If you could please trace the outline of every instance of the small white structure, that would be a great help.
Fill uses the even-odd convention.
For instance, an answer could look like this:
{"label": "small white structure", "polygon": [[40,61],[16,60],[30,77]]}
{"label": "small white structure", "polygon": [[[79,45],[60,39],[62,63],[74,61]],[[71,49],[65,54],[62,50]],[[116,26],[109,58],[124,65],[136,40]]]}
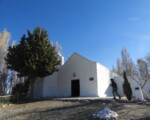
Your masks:
{"label": "small white structure", "polygon": [[[47,97],[79,97],[77,96],[84,97],[103,97],[112,96],[112,89],[110,85],[110,78],[114,78],[117,83],[118,87],[118,91],[120,95],[123,95],[122,85],[123,81],[123,79],[121,78],[116,74],[111,71],[107,68],[100,64],[96,62],[94,62],[76,53],[75,53],[65,62],[66,63],[61,65],[58,72],[56,72],[49,76],[40,79],[40,78],[36,80],[34,87],[34,98]],[[63,56],[62,59],[64,59]]]}
{"label": "small white structure", "polygon": [[[141,89],[141,87],[135,80],[130,77],[128,77],[128,80],[130,84],[132,91],[132,95],[134,99],[143,101],[144,100],[144,96],[143,93]],[[123,90],[122,86],[124,82],[124,81],[123,77],[120,77],[118,76],[114,78],[116,82],[119,87],[118,88],[119,93],[122,95],[123,95]],[[147,94],[148,95],[150,96],[150,81],[147,81],[147,82],[144,87],[144,90]],[[143,85],[144,83],[144,81],[140,81],[142,82]],[[140,82],[137,78],[136,80]]]}

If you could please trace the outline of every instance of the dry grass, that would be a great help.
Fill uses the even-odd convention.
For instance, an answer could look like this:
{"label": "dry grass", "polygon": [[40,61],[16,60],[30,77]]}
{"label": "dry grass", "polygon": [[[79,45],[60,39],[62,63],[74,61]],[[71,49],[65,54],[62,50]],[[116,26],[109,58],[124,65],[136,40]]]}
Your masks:
{"label": "dry grass", "polygon": [[150,106],[140,103],[129,102],[121,100],[121,101],[105,100],[74,100],[67,100],[61,101],[51,100],[47,100],[45,101],[40,101],[28,103],[12,105],[8,106],[4,108],[0,108],[0,120],[25,120],[29,119],[36,120],[92,120],[92,114],[96,113],[106,107],[108,107],[119,114],[119,120],[145,120],[145,119],[150,120]]}

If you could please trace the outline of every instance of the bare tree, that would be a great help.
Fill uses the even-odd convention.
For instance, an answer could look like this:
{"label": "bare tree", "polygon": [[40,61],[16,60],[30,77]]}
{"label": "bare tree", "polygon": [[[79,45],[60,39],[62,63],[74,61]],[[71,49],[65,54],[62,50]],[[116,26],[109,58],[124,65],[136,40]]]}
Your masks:
{"label": "bare tree", "polygon": [[149,97],[147,93],[145,92],[144,87],[146,84],[149,79],[150,81],[150,53],[148,56],[147,55],[145,59],[138,59],[136,64],[134,64],[129,54],[125,48],[123,48],[121,52],[121,60],[119,59],[118,58],[116,62],[117,66],[115,70],[115,68],[113,68],[116,72],[117,74],[122,76],[123,71],[126,71],[127,76],[131,78],[131,80],[133,80],[141,87],[143,94],[147,97]]}
{"label": "bare tree", "polygon": [[17,77],[17,72],[13,71],[10,71],[8,82],[8,86],[9,90],[8,89],[10,95],[12,91],[12,89],[17,83],[17,81],[18,75]]}
{"label": "bare tree", "polygon": [[120,59],[117,59],[116,63],[117,65],[117,73],[118,75],[122,75],[122,71],[123,72],[121,67],[121,63]]}
{"label": "bare tree", "polygon": [[150,81],[150,74],[148,64],[146,60],[142,59],[138,59],[137,61],[137,65],[135,66],[134,73],[131,77],[131,79],[135,80],[138,85],[140,86],[143,93],[146,97],[149,97],[145,90],[144,91],[144,87],[148,81],[149,79]]}
{"label": "bare tree", "polygon": [[4,58],[5,57],[7,53],[8,43],[10,39],[10,33],[5,29],[4,28],[3,32],[0,33],[0,70],[2,71],[3,66]]}
{"label": "bare tree", "polygon": [[121,52],[121,58],[122,56],[121,63],[122,72],[125,71],[126,71],[127,76],[129,76],[133,75],[134,68],[134,64],[129,54],[125,48],[123,48]]}
{"label": "bare tree", "polygon": [[145,57],[147,64],[148,68],[148,72],[150,72],[150,53]]}
{"label": "bare tree", "polygon": [[10,39],[10,35],[11,36],[9,32],[5,29],[4,28],[3,32],[0,33],[0,94],[3,95],[6,93],[7,83],[8,71],[5,61],[5,59],[4,59],[7,53],[8,43]]}
{"label": "bare tree", "polygon": [[126,71],[127,76],[131,76],[133,74],[134,70],[134,64],[129,54],[125,48],[124,47],[121,51],[121,60],[119,59],[118,58],[116,62],[116,66],[115,70],[117,70],[113,72],[115,72],[119,75],[123,75],[123,71]]}
{"label": "bare tree", "polygon": [[117,69],[113,66],[112,67],[112,71],[115,73],[117,73]]}
{"label": "bare tree", "polygon": [[55,44],[57,45],[55,45],[56,47],[56,51],[61,54],[62,54],[62,47],[57,40]]}
{"label": "bare tree", "polygon": [[0,76],[0,87],[1,91],[0,89],[0,95],[5,95],[7,90],[7,81],[8,73],[8,69],[6,67],[5,70],[3,70]]}

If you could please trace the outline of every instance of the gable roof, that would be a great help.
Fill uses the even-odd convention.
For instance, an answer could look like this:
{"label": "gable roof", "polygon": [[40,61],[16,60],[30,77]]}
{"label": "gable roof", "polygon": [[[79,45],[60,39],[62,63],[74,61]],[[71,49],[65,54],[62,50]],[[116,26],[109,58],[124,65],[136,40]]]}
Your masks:
{"label": "gable roof", "polygon": [[75,53],[72,54],[64,64],[64,65],[60,67],[62,67],[66,65],[74,56],[76,56],[80,57],[80,58],[88,61],[93,63],[97,63],[95,62],[90,60],[75,52]]}
{"label": "gable roof", "polygon": [[[94,62],[94,61],[91,60],[75,52],[76,53],[71,54],[73,55],[71,56],[76,55],[90,62]],[[95,63],[96,63],[97,62],[95,62]]]}
{"label": "gable roof", "polygon": [[70,62],[70,59],[76,55],[79,57],[81,57],[81,58],[90,62],[92,62],[100,65],[111,71],[111,70],[106,67],[100,63],[98,62],[93,61],[75,52],[68,58],[68,60],[64,63],[63,67],[69,60]]}

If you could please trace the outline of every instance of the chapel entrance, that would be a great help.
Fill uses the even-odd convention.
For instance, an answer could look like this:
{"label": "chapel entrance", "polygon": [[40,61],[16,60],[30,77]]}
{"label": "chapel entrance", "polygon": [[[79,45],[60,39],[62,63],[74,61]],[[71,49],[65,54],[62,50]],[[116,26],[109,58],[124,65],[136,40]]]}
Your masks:
{"label": "chapel entrance", "polygon": [[71,83],[71,96],[74,97],[79,97],[80,95],[80,83],[78,79],[76,80],[72,80]]}

